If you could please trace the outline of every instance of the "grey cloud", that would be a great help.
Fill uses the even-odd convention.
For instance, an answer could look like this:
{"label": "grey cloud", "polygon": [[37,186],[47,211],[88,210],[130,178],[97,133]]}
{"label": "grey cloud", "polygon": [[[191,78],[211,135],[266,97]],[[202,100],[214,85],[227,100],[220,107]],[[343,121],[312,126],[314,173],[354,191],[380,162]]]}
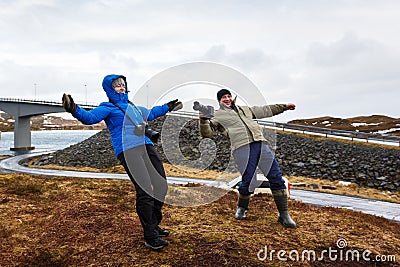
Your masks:
{"label": "grey cloud", "polygon": [[370,83],[378,81],[393,81],[398,82],[398,70],[400,67],[400,55],[395,51],[375,40],[361,38],[354,34],[346,34],[343,38],[338,41],[327,44],[318,43],[311,46],[307,54],[307,60],[310,71],[314,71],[325,78],[329,78],[333,82],[341,84],[348,83]]}
{"label": "grey cloud", "polygon": [[[16,1],[2,1],[0,11],[0,84],[3,95],[33,95],[33,82],[38,84],[38,95],[59,97],[57,90],[69,90],[78,99],[86,99],[82,83],[87,83],[92,90],[100,88],[104,74],[119,72],[128,75],[131,88],[140,86],[147,79],[168,67],[194,60],[205,60],[225,64],[239,70],[258,85],[271,102],[292,101],[300,104],[293,116],[334,114],[354,110],[354,102],[360,99],[369,104],[358,103],[359,112],[380,111],[389,111],[388,115],[398,114],[397,104],[399,83],[398,72],[400,65],[399,41],[397,32],[399,1],[354,0],[272,1],[241,1],[237,0],[207,1],[154,1],[129,0],[117,1],[106,0],[80,1]],[[100,99],[104,95],[100,93],[93,96]]]}
{"label": "grey cloud", "polygon": [[231,64],[239,67],[245,70],[253,70],[261,68],[267,68],[271,67],[274,63],[273,57],[267,55],[260,49],[255,48],[253,49],[247,49],[237,52],[229,52],[225,45],[214,45],[207,50],[203,57],[199,58],[204,60],[217,61],[224,63]]}

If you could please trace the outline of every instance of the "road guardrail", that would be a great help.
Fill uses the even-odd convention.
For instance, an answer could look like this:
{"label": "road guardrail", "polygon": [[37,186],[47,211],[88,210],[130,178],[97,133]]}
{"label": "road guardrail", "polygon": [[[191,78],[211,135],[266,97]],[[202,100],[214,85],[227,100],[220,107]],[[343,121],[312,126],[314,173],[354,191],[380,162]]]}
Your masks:
{"label": "road guardrail", "polygon": [[[277,122],[269,121],[264,119],[260,120],[256,120],[262,127],[269,128],[279,129],[283,131],[287,130],[289,131],[306,133],[311,134],[321,135],[339,138],[339,137],[346,138],[353,141],[356,140],[362,140],[366,142],[372,141],[376,141],[385,143],[393,145],[394,144],[398,144],[400,147],[400,137],[385,134],[371,133],[352,131],[342,130],[327,128],[311,126],[297,124],[293,124]],[[172,115],[187,117],[194,119],[198,118],[198,112],[180,111],[176,111],[171,114]]]}

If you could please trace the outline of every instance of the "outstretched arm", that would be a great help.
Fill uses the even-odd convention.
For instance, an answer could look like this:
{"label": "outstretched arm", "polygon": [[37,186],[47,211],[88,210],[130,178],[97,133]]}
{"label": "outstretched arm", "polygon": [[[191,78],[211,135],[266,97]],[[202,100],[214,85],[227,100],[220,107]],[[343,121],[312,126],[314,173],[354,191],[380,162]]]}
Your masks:
{"label": "outstretched arm", "polygon": [[296,105],[292,103],[288,103],[287,105],[286,103],[287,110],[294,110],[296,107]]}
{"label": "outstretched arm", "polygon": [[217,131],[221,133],[226,136],[228,136],[228,134],[225,128],[214,118],[212,119],[204,118],[204,114],[201,112],[199,112],[199,123],[200,133],[201,137],[206,138],[212,138],[214,132]]}
{"label": "outstretched arm", "polygon": [[62,98],[63,106],[66,111],[70,113],[77,119],[83,123],[88,125],[97,123],[101,121],[107,117],[108,116],[109,112],[108,108],[100,106],[90,111],[87,111],[82,108],[74,102],[73,98],[68,93],[68,95],[64,93]]}
{"label": "outstretched arm", "polygon": [[285,111],[290,110],[294,110],[296,106],[296,105],[292,103],[288,103],[286,104],[276,104],[264,106],[255,106],[251,107],[251,109],[256,119],[260,119],[269,117],[277,115],[282,113]]}
{"label": "outstretched arm", "polygon": [[214,133],[213,127],[211,127],[210,120],[208,119],[203,119],[202,117],[203,115],[200,111],[199,114],[199,123],[200,133],[201,137],[206,138],[211,138],[213,135],[213,131]]}
{"label": "outstretched arm", "polygon": [[76,105],[76,111],[72,114],[73,116],[84,124],[89,125],[98,123],[105,119],[109,114],[110,113],[110,109],[104,106],[100,106],[93,109],[94,110],[87,111],[79,106],[80,105]]}
{"label": "outstretched arm", "polygon": [[156,106],[152,108],[149,110],[143,107],[140,107],[143,115],[146,120],[150,121],[155,119],[166,114],[168,112],[170,112],[178,110],[182,108],[183,107],[182,102],[178,101],[178,98],[160,106]]}

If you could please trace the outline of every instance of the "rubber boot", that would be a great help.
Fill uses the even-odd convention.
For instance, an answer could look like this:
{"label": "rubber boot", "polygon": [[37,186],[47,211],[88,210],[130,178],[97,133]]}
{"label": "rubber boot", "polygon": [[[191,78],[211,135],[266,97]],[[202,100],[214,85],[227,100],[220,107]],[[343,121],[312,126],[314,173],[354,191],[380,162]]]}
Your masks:
{"label": "rubber boot", "polygon": [[245,195],[239,194],[238,201],[238,205],[237,210],[235,214],[235,218],[239,220],[245,219],[246,218],[246,214],[247,212],[250,199],[250,195]]}
{"label": "rubber boot", "polygon": [[289,228],[296,228],[296,224],[291,218],[288,212],[288,197],[286,189],[283,189],[279,190],[272,190],[272,194],[278,210],[279,212],[278,221],[286,227]]}

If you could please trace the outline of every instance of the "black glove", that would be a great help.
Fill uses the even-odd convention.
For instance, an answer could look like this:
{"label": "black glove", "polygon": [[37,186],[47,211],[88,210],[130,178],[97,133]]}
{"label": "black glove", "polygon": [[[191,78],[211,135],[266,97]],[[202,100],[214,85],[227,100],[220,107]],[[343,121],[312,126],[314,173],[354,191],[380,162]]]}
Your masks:
{"label": "black glove", "polygon": [[68,93],[68,95],[64,93],[62,99],[63,106],[66,111],[70,113],[74,113],[76,110],[76,104],[74,102],[73,98]]}
{"label": "black glove", "polygon": [[180,109],[182,109],[183,105],[182,102],[178,101],[178,99],[174,99],[176,100],[173,100],[167,103],[170,112],[172,111],[176,111]]}

